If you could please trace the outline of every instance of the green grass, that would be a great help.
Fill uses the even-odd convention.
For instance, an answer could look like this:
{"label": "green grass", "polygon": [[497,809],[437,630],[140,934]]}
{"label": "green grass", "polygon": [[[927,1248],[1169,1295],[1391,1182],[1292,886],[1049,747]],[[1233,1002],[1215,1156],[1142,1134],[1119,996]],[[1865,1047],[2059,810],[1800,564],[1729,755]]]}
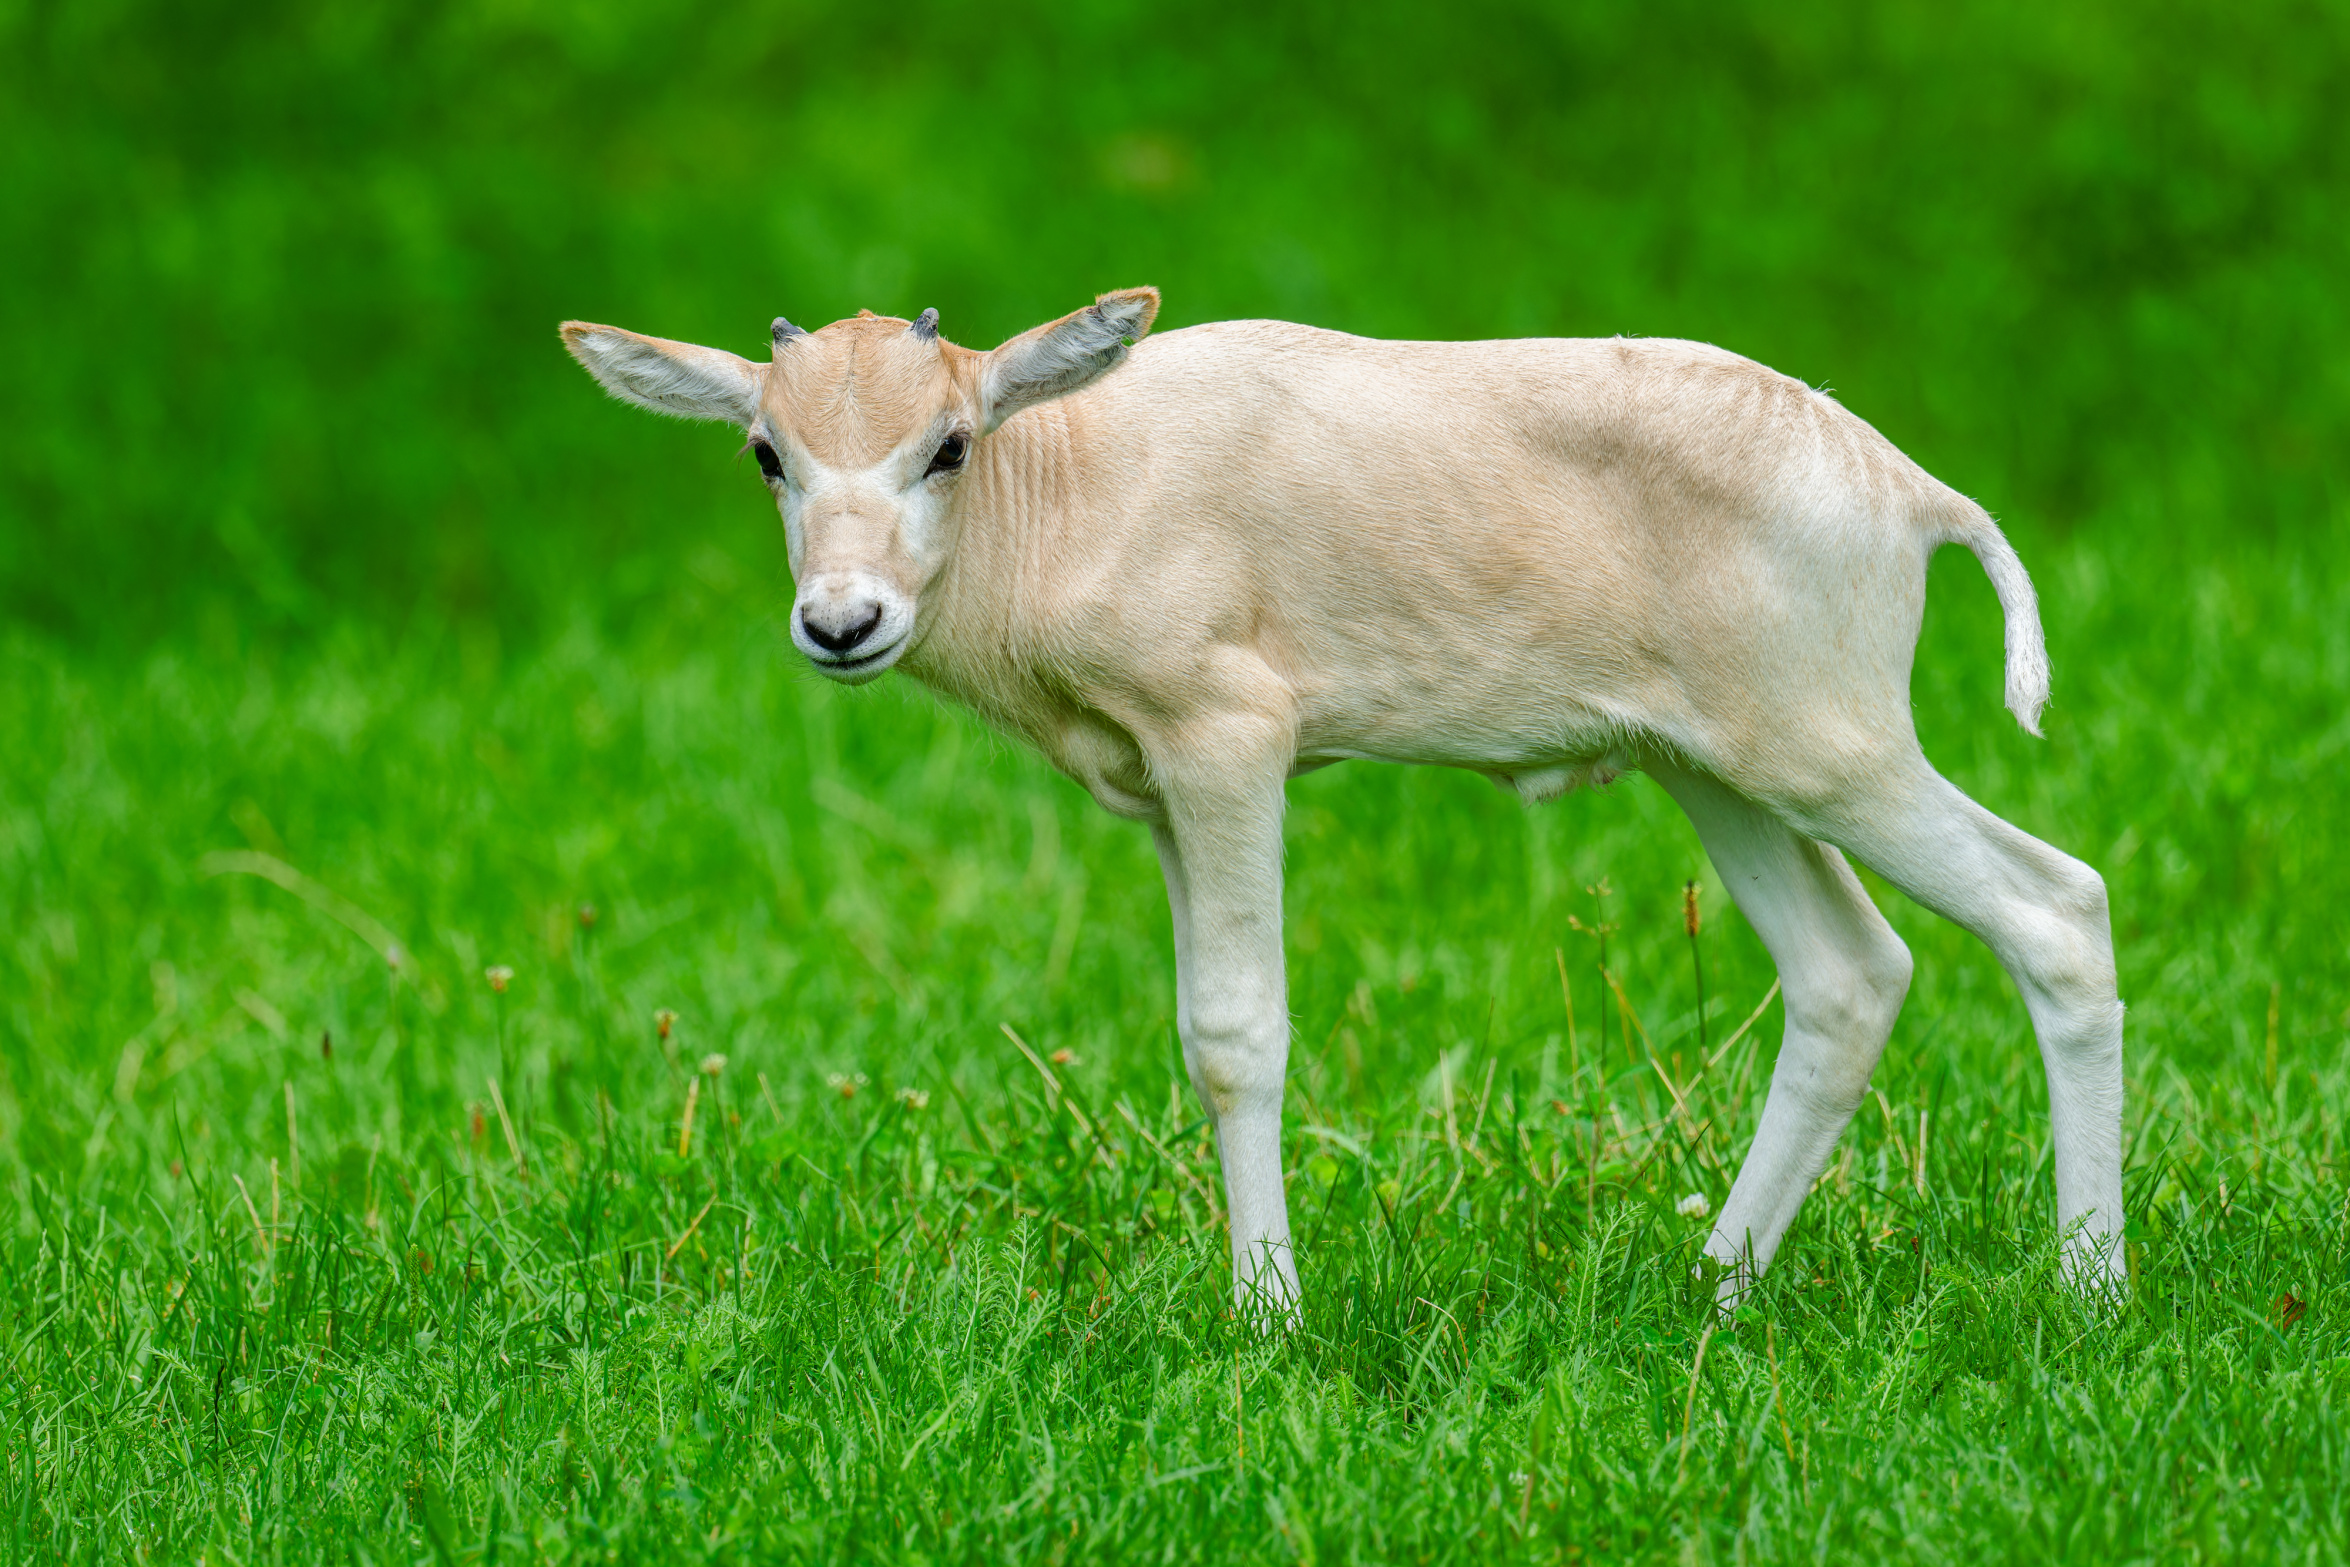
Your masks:
{"label": "green grass", "polygon": [[[1286,6],[674,0],[395,5],[0,5],[0,334],[0,874],[0,1546],[9,1561],[975,1560],[2344,1561],[2350,1510],[2350,967],[2341,779],[2350,756],[2349,224],[2350,10],[2328,3]],[[2090,1313],[2056,1286],[2044,1086],[2020,1001],[1980,947],[1871,882],[1920,967],[1873,1095],[1748,1312],[1714,1330],[1685,1196],[1719,1202],[1755,1122],[1778,1015],[1700,1072],[1773,978],[1674,811],[1643,779],[1531,812],[1463,775],[1344,766],[1290,791],[1291,1167],[1308,1307],[1297,1332],[1259,1339],[1231,1320],[1215,1173],[1177,1063],[1166,918],[1148,843],[1020,753],[896,681],[846,693],[811,678],[778,631],[787,587],[774,520],[726,438],[602,401],[553,343],[565,316],[752,349],[770,320],[940,307],[949,337],[981,346],[1135,282],[1166,289],[1168,325],[1259,314],[1396,337],[1638,333],[1708,338],[1823,385],[2005,520],[2041,586],[2058,677],[2045,743],[2001,712],[1997,606],[1971,560],[1937,562],[1914,695],[1929,755],[1980,800],[2108,875],[2128,1022],[2130,1301]],[[1597,925],[1649,1046],[1634,1054],[1580,925]],[[1694,878],[1706,909],[1702,1023],[1679,899]]]}
{"label": "green grass", "polygon": [[[510,659],[479,634],[94,669],[33,640],[7,645],[0,735],[45,768],[10,772],[1,818],[11,1290],[0,1518],[12,1559],[1464,1559],[2339,1560],[2349,1546],[2350,1356],[2340,1109],[2350,1078],[2337,896],[2346,856],[2322,789],[2349,739],[2350,577],[2312,559],[2249,549],[2194,563],[2080,541],[2035,549],[2061,672],[2049,741],[2024,740],[1997,708],[1996,606],[1963,556],[1939,564],[1917,695],[1930,749],[1979,797],[2111,873],[2130,1022],[2131,1303],[2087,1312],[2057,1286],[2043,1090],[2020,1002],[1974,943],[1879,890],[1921,967],[1873,1096],[1750,1311],[1712,1335],[1684,1194],[1720,1199],[1752,1125],[1777,1015],[1701,1076],[1680,883],[1701,879],[1713,1045],[1767,992],[1771,971],[1663,797],[1640,779],[1531,813],[1461,776],[1351,766],[1292,786],[1291,951],[1298,1029],[1288,1139],[1308,1307],[1296,1334],[1258,1340],[1231,1320],[1215,1178],[1172,1042],[1165,918],[1145,835],[904,685],[844,694],[801,673],[740,571],[707,567],[695,628],[618,647],[584,628]],[[1595,946],[1568,919],[1615,924],[1608,955],[1658,1056],[1690,1088],[1687,1124],[1601,1003]],[[295,867],[408,944],[399,977],[334,913],[215,857],[227,850]],[[1055,1089],[1001,1031],[1064,1064]]]}

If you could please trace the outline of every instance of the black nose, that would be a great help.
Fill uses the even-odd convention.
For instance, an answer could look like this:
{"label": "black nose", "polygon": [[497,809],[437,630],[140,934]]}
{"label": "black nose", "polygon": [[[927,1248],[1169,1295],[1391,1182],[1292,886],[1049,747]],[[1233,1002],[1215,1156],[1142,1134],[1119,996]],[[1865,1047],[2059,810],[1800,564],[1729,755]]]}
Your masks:
{"label": "black nose", "polygon": [[821,617],[803,608],[801,622],[810,640],[830,653],[846,653],[866,640],[878,626],[882,617],[881,605],[869,602],[844,606]]}

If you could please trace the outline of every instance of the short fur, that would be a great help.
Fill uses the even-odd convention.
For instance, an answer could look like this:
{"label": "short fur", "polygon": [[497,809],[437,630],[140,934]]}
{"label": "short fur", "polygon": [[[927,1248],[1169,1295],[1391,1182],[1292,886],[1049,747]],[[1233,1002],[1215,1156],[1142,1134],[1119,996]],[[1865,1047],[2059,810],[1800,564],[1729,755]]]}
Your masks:
{"label": "short fur", "polygon": [[1225,322],[1148,338],[1158,295],[1130,289],[980,353],[869,315],[780,343],[766,366],[601,327],[566,325],[573,352],[616,396],[733,421],[783,454],[776,489],[799,590],[793,638],[827,675],[863,681],[894,664],[1030,742],[1111,811],[1151,824],[1175,917],[1178,1032],[1223,1151],[1240,1288],[1286,1308],[1297,1295],[1277,1140],[1289,1027],[1280,940],[1282,781],[1303,769],[1350,757],[1469,767],[1535,801],[1640,767],[1681,803],[1783,975],[1788,1024],[1760,1131],[1708,1245],[1732,1293],[1769,1258],[1858,1103],[1907,987],[1911,961],[1838,852],[1845,849],[1990,943],[2024,989],[2051,1077],[2059,1205],[2078,1279],[2120,1279],[2120,1021],[2103,885],[2091,870],[1986,813],[1930,769],[1912,730],[1908,686],[1931,553],[1963,542],[1990,573],[2007,618],[2006,701],[2035,733],[2049,678],[2030,578],[1993,521],[1829,397],[1730,352],[1668,339],[1382,342],[1273,321]]}

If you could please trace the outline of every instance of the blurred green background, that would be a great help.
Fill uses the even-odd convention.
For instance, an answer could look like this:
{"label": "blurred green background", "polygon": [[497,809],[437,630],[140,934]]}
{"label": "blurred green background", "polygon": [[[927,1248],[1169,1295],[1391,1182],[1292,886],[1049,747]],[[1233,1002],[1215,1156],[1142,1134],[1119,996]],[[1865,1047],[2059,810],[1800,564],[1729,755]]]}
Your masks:
{"label": "blurred green background", "polygon": [[53,638],[133,650],[192,635],[215,650],[355,621],[396,633],[421,621],[480,620],[525,643],[581,611],[619,630],[696,614],[698,544],[781,586],[774,526],[718,434],[662,426],[600,402],[556,348],[554,322],[576,316],[757,352],[768,320],[941,308],[949,336],[983,347],[1118,284],[1162,286],[1166,325],[1262,314],[1388,337],[1639,333],[1709,339],[1826,386],[2031,540],[2082,526],[2191,537],[2214,550],[2334,527],[2350,408],[2350,225],[2343,221],[2350,10],[2338,4],[1311,5],[482,3],[34,4],[0,6],[0,310],[14,371],[0,385],[0,613]]}

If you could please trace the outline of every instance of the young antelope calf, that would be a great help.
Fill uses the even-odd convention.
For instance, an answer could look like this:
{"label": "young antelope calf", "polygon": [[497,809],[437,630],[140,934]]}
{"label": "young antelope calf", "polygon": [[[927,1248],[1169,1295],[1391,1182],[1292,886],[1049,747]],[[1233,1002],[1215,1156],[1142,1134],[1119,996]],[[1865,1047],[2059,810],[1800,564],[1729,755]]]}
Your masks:
{"label": "young antelope calf", "polygon": [[1269,320],[1208,324],[1147,338],[1159,295],[1121,291],[982,353],[943,340],[933,310],[910,322],[863,313],[810,334],[778,318],[766,362],[590,323],[563,325],[567,348],[612,395],[658,411],[741,426],[782,516],[797,590],[790,635],[819,672],[850,684],[899,667],[1034,745],[1110,811],[1150,825],[1172,908],[1183,1058],[1218,1138],[1241,1299],[1291,1311],[1298,1295],[1278,1136],[1290,1028],[1282,949],[1281,823],[1287,778],[1345,757],[1460,766],[1537,801],[1638,768],[1677,799],[1782,975],[1787,1026],[1756,1140],[1708,1242],[1728,1297],[1769,1260],[1863,1095],[1911,979],[1911,958],[1847,866],[1846,852],[1987,943],[2023,990],[2049,1074],[2059,1211],[2073,1280],[2092,1289],[2122,1280],[2121,1033],[2105,888],[2091,869],[1992,816],[1931,769],[1913,735],[1908,686],[1931,553],[1963,543],[1991,576],[2006,616],[2006,705],[2035,734],[2049,679],[2034,590],[1993,520],[1827,396],[1719,348],[1672,340],[1376,341]]}

